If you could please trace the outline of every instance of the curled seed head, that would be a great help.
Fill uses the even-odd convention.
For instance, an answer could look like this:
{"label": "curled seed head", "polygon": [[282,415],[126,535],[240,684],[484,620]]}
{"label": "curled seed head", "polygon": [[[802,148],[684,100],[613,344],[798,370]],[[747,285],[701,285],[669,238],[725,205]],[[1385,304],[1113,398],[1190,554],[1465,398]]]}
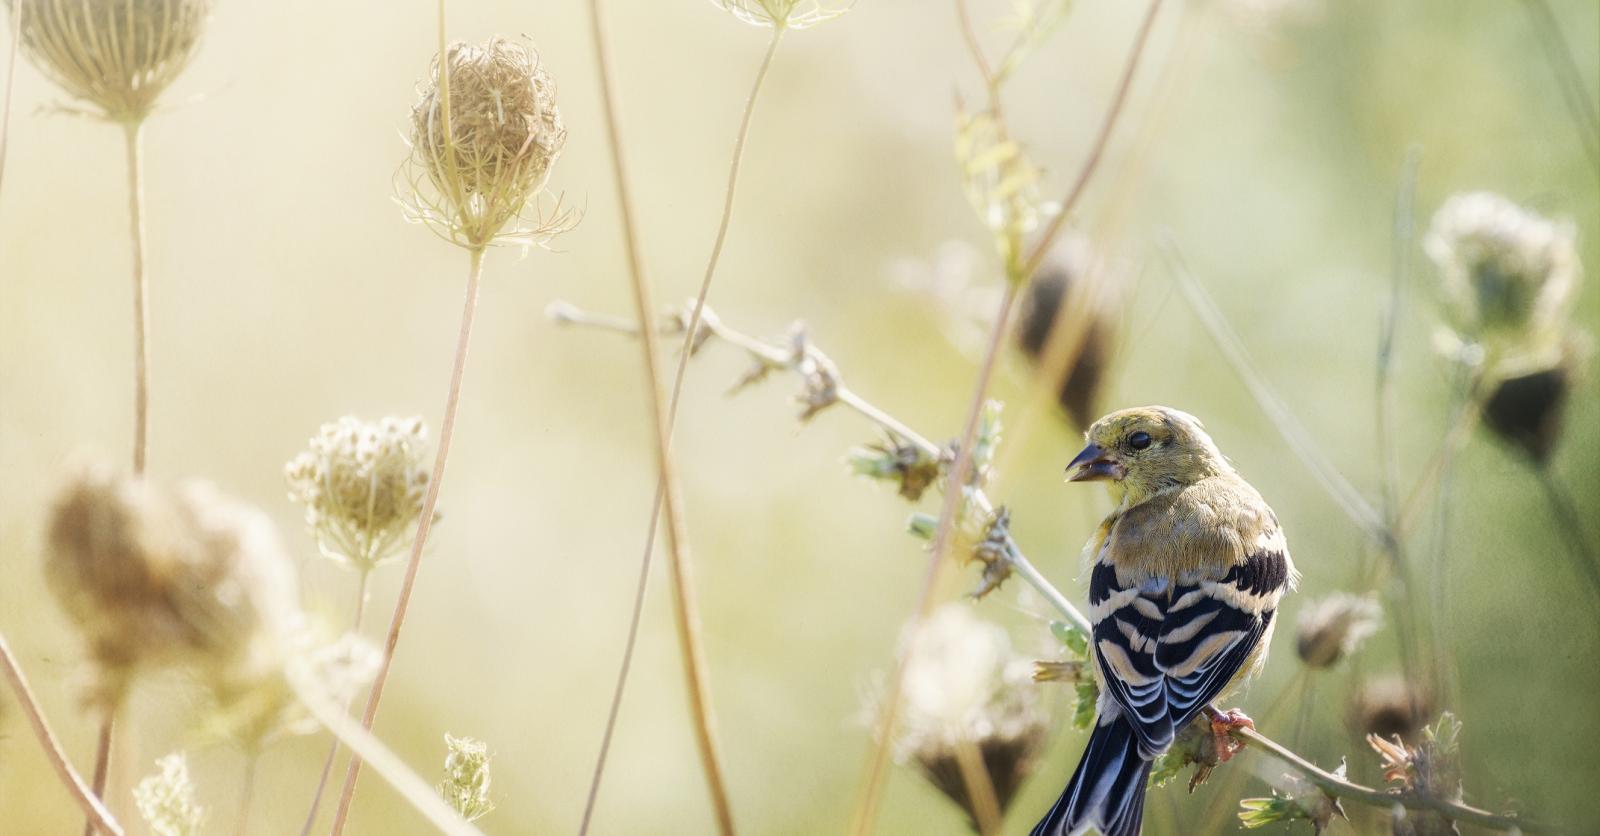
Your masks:
{"label": "curled seed head", "polygon": [[121,478],[106,466],[86,466],[73,476],[57,498],[48,523],[47,581],[61,604],[84,635],[101,677],[99,698],[113,704],[119,701],[131,676],[143,667],[177,664],[190,665],[202,679],[212,682],[251,676],[276,667],[284,638],[298,616],[295,574],[266,515],[225,497],[208,483],[191,482],[170,493],[143,481]]}
{"label": "curled seed head", "polygon": [[[411,219],[429,224],[448,239],[472,249],[502,240],[542,241],[571,225],[569,216],[557,206],[553,217],[528,218],[527,206],[537,198],[564,146],[567,134],[555,99],[555,84],[529,47],[496,35],[480,46],[454,42],[436,62],[412,112],[410,138],[412,153],[402,169],[408,185],[401,199]],[[446,77],[448,81],[448,111],[446,107]]]}
{"label": "curled seed head", "polygon": [[290,499],[305,506],[305,521],[324,555],[366,571],[401,553],[412,541],[430,476],[426,461],[427,429],[421,417],[401,418],[391,416],[372,423],[348,415],[324,426],[309,440],[308,449],[284,465]]}
{"label": "curled seed head", "polygon": [[70,95],[91,105],[97,115],[114,122],[137,123],[148,115],[167,86],[184,70],[196,50],[211,4],[210,0],[7,0],[13,15],[21,13],[20,43],[35,65]]}
{"label": "curled seed head", "polygon": [[1329,668],[1356,651],[1365,640],[1375,633],[1381,622],[1381,610],[1377,602],[1370,598],[1341,593],[1336,593],[1309,604],[1300,614],[1297,632],[1297,652],[1304,664],[1313,669]]}
{"label": "curled seed head", "polygon": [[1497,361],[1550,351],[1559,339],[1559,331],[1581,280],[1581,266],[1576,250],[1576,231],[1572,223],[1553,221],[1496,194],[1481,192],[1457,195],[1447,200],[1434,216],[1424,242],[1425,250],[1437,266],[1450,326],[1464,342],[1482,345]]}
{"label": "curled seed head", "polygon": [[973,745],[981,755],[1003,812],[1033,768],[1048,725],[1030,659],[1016,652],[1004,628],[976,617],[969,606],[952,603],[941,608],[925,622],[913,642],[905,675],[903,721],[895,749],[898,759],[915,761],[927,779],[976,821],[977,814],[957,759],[958,747]]}

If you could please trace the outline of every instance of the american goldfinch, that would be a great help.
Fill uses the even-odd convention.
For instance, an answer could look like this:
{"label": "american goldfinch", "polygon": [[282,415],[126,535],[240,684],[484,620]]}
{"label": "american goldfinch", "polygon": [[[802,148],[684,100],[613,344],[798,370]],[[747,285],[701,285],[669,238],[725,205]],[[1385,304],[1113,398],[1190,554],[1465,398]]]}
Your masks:
{"label": "american goldfinch", "polygon": [[[1156,406],[1119,410],[1100,419],[1086,432],[1087,445],[1068,466],[1068,481],[1105,481],[1115,506],[1085,547],[1092,564],[1089,586],[1092,655],[1101,689],[1095,728],[1076,771],[1057,802],[1032,831],[1033,836],[1080,834],[1092,827],[1105,836],[1135,836],[1141,829],[1145,791],[1152,760],[1171,745],[1177,733],[1232,685],[1254,673],[1263,663],[1279,600],[1298,580],[1277,518],[1255,489],[1238,475],[1194,417],[1174,409]],[[1221,735],[1250,721],[1235,711],[1213,722],[1213,734]],[[1225,757],[1233,752],[1226,744],[1218,750]]]}

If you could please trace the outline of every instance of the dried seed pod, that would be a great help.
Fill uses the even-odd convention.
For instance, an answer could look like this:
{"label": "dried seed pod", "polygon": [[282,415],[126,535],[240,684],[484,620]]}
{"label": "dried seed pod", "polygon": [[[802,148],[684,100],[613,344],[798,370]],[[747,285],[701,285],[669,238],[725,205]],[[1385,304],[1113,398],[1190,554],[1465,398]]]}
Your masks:
{"label": "dried seed pod", "polygon": [[[413,220],[428,223],[448,239],[470,248],[481,248],[502,239],[541,240],[563,229],[567,221],[565,214],[523,222],[528,203],[537,197],[565,144],[566,132],[555,99],[555,85],[530,48],[497,35],[480,46],[454,42],[433,65],[430,78],[412,111],[410,141],[413,152],[403,168],[408,186],[402,200]],[[446,106],[445,74],[448,78],[448,112]]]}
{"label": "dried seed pod", "polygon": [[225,497],[209,484],[194,482],[169,494],[141,480],[122,479],[106,466],[88,466],[72,476],[49,514],[46,578],[54,594],[85,636],[100,677],[98,699],[111,706],[119,702],[131,677],[142,668],[173,664],[190,665],[203,680],[214,683],[251,676],[278,665],[285,637],[298,616],[295,574],[266,515]]}
{"label": "dried seed pod", "polygon": [[[1113,317],[1105,310],[1093,306],[1084,325],[1081,345],[1074,362],[1065,372],[1057,388],[1057,402],[1076,429],[1086,428],[1101,414],[1100,398],[1115,348],[1116,327]],[[1087,266],[1087,258],[1081,247],[1071,247],[1065,252],[1056,253],[1038,272],[1022,299],[1017,336],[1020,350],[1036,365],[1048,362],[1045,352],[1074,282],[1079,280]]]}
{"label": "dried seed pod", "polygon": [[1398,676],[1386,676],[1369,680],[1362,685],[1356,697],[1351,717],[1352,723],[1360,732],[1387,740],[1396,737],[1409,743],[1415,742],[1421,730],[1434,710],[1431,696],[1422,688]]}
{"label": "dried seed pod", "polygon": [[390,416],[374,423],[347,416],[322,426],[307,448],[284,466],[290,499],[304,505],[306,523],[324,555],[366,572],[404,551],[412,542],[430,474],[426,453],[428,428],[420,417],[402,418]]}
{"label": "dried seed pod", "polygon": [[1564,342],[1559,363],[1549,367],[1517,374],[1498,380],[1484,407],[1484,425],[1507,443],[1524,453],[1536,464],[1545,464],[1562,435],[1564,409],[1572,388],[1582,378],[1589,342],[1585,336],[1573,334]]}
{"label": "dried seed pod", "polygon": [[1323,669],[1331,667],[1353,652],[1378,629],[1381,621],[1381,608],[1373,598],[1340,593],[1335,593],[1308,605],[1301,611],[1297,632],[1297,652],[1303,663],[1314,669]]}
{"label": "dried seed pod", "polygon": [[20,45],[36,66],[72,96],[91,104],[97,115],[114,122],[135,124],[149,114],[161,94],[187,66],[198,45],[211,5],[210,0],[7,0],[13,15],[21,13]]}

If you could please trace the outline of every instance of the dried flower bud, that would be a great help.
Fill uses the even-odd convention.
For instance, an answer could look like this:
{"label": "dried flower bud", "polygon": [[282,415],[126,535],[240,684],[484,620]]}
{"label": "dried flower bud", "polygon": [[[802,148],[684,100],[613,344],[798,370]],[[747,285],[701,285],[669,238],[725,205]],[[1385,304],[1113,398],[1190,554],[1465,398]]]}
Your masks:
{"label": "dried flower bud", "polygon": [[[1067,305],[1072,286],[1089,268],[1086,246],[1069,242],[1070,246],[1059,248],[1039,271],[1029,285],[1021,304],[1020,323],[1017,333],[1019,348],[1036,365],[1048,362],[1047,348],[1062,309]],[[1116,324],[1109,312],[1097,306],[1088,311],[1078,352],[1072,366],[1066,369],[1057,386],[1057,402],[1075,429],[1086,429],[1101,413],[1100,400],[1115,347]]]}
{"label": "dried flower bud", "polygon": [[[1374,734],[1368,735],[1367,742],[1379,756],[1386,781],[1397,782],[1404,791],[1449,802],[1459,802],[1462,796],[1459,757],[1459,738],[1462,724],[1449,712],[1444,712],[1435,723],[1423,729],[1419,742],[1414,745],[1405,744],[1398,737],[1386,739]],[[1396,811],[1392,822],[1393,832],[1399,836],[1439,836],[1458,833],[1453,823],[1436,811]]]}
{"label": "dried flower bud", "polygon": [[286,633],[297,616],[295,575],[269,520],[260,512],[230,500],[205,483],[189,483],[173,493],[160,491],[143,481],[118,478],[105,466],[90,466],[76,474],[57,498],[48,523],[47,581],[63,607],[84,634],[101,676],[101,698],[112,705],[119,701],[131,675],[144,665],[191,664],[204,679],[230,678],[276,666]]}
{"label": "dried flower bud", "polygon": [[1297,651],[1302,661],[1309,667],[1315,669],[1329,668],[1357,650],[1364,641],[1376,632],[1381,622],[1381,608],[1373,598],[1342,593],[1336,593],[1307,605],[1301,612],[1297,632]]}
{"label": "dried flower bud", "polygon": [[1406,741],[1416,740],[1426,719],[1432,712],[1432,699],[1424,690],[1397,676],[1387,676],[1365,682],[1357,694],[1352,715],[1352,723],[1361,733],[1387,739],[1398,737]]}
{"label": "dried flower bud", "polygon": [[438,786],[438,790],[445,800],[468,822],[475,821],[492,811],[495,805],[490,797],[490,757],[484,742],[471,738],[457,738],[446,733],[445,740],[448,750],[444,765],[445,777]]}
{"label": "dried flower bud", "polygon": [[427,429],[421,418],[387,417],[375,423],[347,416],[326,425],[309,441],[309,448],[284,466],[290,499],[305,505],[305,521],[324,555],[365,572],[403,552],[412,542],[431,471],[426,463]]}
{"label": "dried flower bud", "polygon": [[1003,812],[1026,777],[1030,774],[1045,737],[1047,718],[1041,706],[1037,683],[1032,682],[1032,662],[1014,651],[1005,629],[974,616],[970,607],[952,603],[936,611],[915,635],[905,673],[903,719],[895,749],[898,759],[914,761],[933,785],[977,820],[957,758],[958,747],[974,745],[981,756]]}
{"label": "dried flower bud", "polygon": [[1564,409],[1572,388],[1583,376],[1589,349],[1588,336],[1574,332],[1563,343],[1559,361],[1550,367],[1517,374],[1498,380],[1484,407],[1484,425],[1507,443],[1524,453],[1537,464],[1545,464],[1562,434]]}
{"label": "dried flower bud", "polygon": [[72,96],[91,104],[95,115],[114,122],[136,124],[150,113],[165,88],[184,70],[194,53],[211,6],[210,0],[7,0],[12,15],[21,15],[20,44],[36,66]]}
{"label": "dried flower bud", "polygon": [[787,29],[802,29],[822,23],[842,15],[853,5],[853,0],[839,5],[825,5],[819,0],[710,0],[713,4],[732,14],[741,21],[764,28],[779,27]]}
{"label": "dried flower bud", "polygon": [[[559,200],[552,216],[528,217],[528,206],[540,193],[564,145],[566,133],[555,99],[555,85],[530,48],[496,35],[482,45],[450,44],[443,59],[435,58],[429,83],[420,90],[421,99],[413,108],[410,140],[412,152],[403,169],[407,184],[401,198],[411,220],[427,223],[450,241],[475,250],[499,241],[540,243],[571,226],[571,214],[560,209]],[[441,70],[448,75],[448,119],[445,109],[446,89],[441,83]]]}
{"label": "dried flower bud", "polygon": [[1495,194],[1479,192],[1453,196],[1437,211],[1424,242],[1425,250],[1438,267],[1449,322],[1466,342],[1482,344],[1493,365],[1552,350],[1581,278],[1581,266],[1576,252],[1575,229],[1571,223],[1553,221]]}
{"label": "dried flower bud", "polygon": [[185,754],[177,751],[156,760],[157,772],[141,779],[132,792],[137,809],[153,836],[200,836],[205,819],[205,811],[197,802],[195,788],[191,781]]}
{"label": "dried flower bud", "polygon": [[847,457],[854,473],[869,478],[897,483],[899,495],[915,503],[940,478],[942,461],[918,446],[891,436],[885,441],[854,449]]}

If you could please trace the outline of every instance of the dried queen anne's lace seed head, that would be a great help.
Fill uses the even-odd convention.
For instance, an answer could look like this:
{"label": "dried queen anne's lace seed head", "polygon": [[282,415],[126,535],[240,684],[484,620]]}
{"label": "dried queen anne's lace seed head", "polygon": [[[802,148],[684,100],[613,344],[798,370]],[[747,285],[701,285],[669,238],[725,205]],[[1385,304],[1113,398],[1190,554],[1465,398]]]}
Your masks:
{"label": "dried queen anne's lace seed head", "polygon": [[466,737],[458,738],[446,733],[447,754],[444,765],[444,778],[437,788],[445,800],[468,822],[476,821],[494,810],[494,804],[490,796],[491,775],[487,745],[481,741]]}
{"label": "dried queen anne's lace seed head", "polygon": [[1559,347],[1560,332],[1581,278],[1581,266],[1576,252],[1575,229],[1571,223],[1553,221],[1497,195],[1479,192],[1458,195],[1448,199],[1435,215],[1423,246],[1438,268],[1450,324],[1462,344],[1479,346],[1496,362],[1515,361],[1529,355],[1537,357]]}
{"label": "dried queen anne's lace seed head", "polygon": [[171,664],[189,665],[202,680],[212,685],[253,679],[278,667],[289,631],[298,618],[296,578],[267,516],[225,497],[209,484],[191,481],[174,492],[161,491],[146,482],[118,477],[108,466],[88,466],[73,476],[60,494],[49,516],[46,578],[54,594],[85,636],[101,678],[99,699],[114,706],[120,700],[132,675],[142,668]]}
{"label": "dried queen anne's lace seed head", "polygon": [[166,87],[184,70],[196,50],[211,0],[7,0],[12,15],[21,14],[20,45],[39,69],[74,97],[90,104],[96,115],[115,122],[137,123],[147,116]]}
{"label": "dried queen anne's lace seed head", "polygon": [[305,506],[305,519],[323,554],[366,572],[407,549],[414,534],[430,475],[426,462],[427,430],[422,418],[387,417],[374,423],[347,416],[321,427],[307,449],[286,464],[285,473],[291,499]]}
{"label": "dried queen anne's lace seed head", "polygon": [[[572,218],[559,204],[549,213],[527,211],[529,202],[537,198],[563,148],[567,135],[555,98],[555,83],[539,64],[536,53],[520,44],[497,35],[481,45],[451,43],[442,59],[435,59],[430,78],[412,112],[410,138],[412,153],[402,169],[407,185],[401,199],[411,219],[428,224],[450,241],[475,250],[501,240],[540,243],[571,226]],[[448,113],[442,75],[448,76]]]}
{"label": "dried queen anne's lace seed head", "polygon": [[179,752],[166,755],[156,761],[157,772],[143,778],[133,789],[132,794],[140,815],[154,836],[200,836],[205,818],[205,811],[197,802],[195,788],[191,781],[185,754]]}
{"label": "dried queen anne's lace seed head", "polygon": [[934,613],[915,636],[905,673],[903,721],[895,749],[897,759],[915,761],[931,784],[964,809],[975,823],[978,817],[957,759],[958,748],[973,745],[981,755],[1002,813],[1032,770],[1049,722],[1040,705],[1039,687],[1032,678],[1033,661],[1015,652],[1004,629],[973,614],[969,606],[949,603]]}

